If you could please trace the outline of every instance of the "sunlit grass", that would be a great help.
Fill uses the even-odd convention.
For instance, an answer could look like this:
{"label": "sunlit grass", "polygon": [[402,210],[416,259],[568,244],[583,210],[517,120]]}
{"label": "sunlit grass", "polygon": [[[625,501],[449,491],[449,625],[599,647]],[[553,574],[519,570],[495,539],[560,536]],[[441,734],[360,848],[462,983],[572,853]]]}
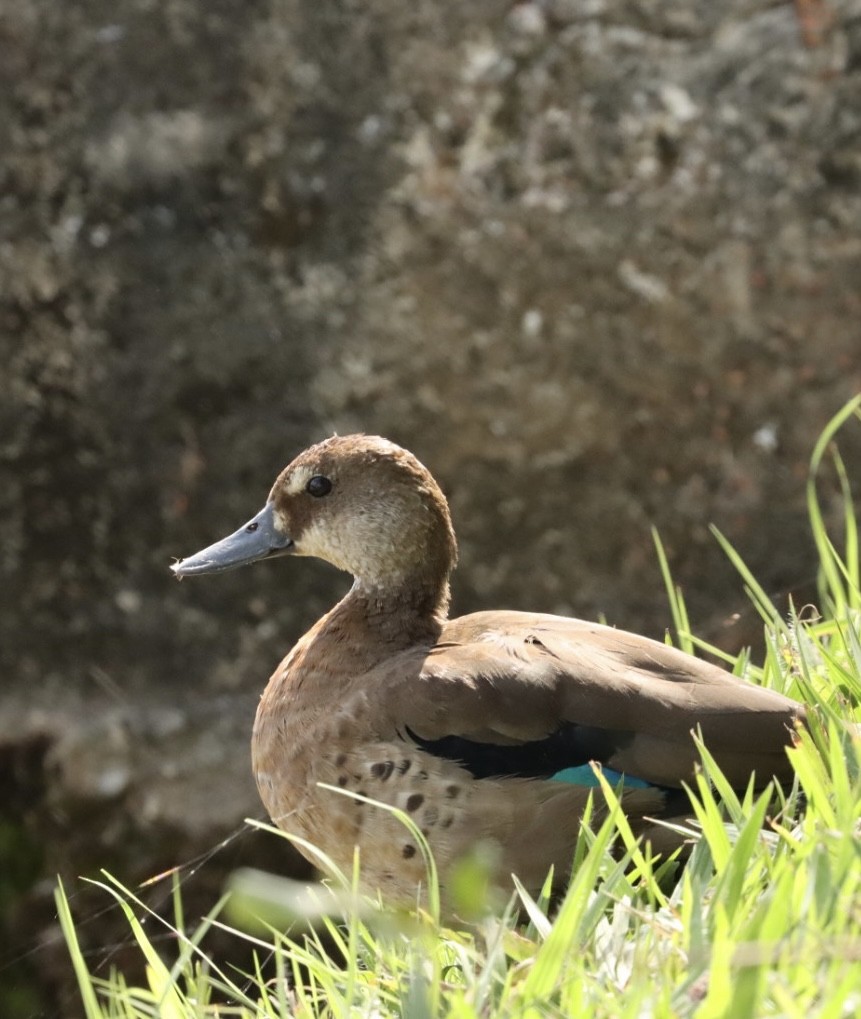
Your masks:
{"label": "sunlit grass", "polygon": [[[833,419],[813,451],[807,496],[813,537],[820,559],[819,613],[781,613],[722,535],[717,538],[733,561],[766,627],[766,654],[760,664],[713,649],[691,632],[682,594],[673,584],[665,555],[658,544],[678,645],[719,655],[735,673],[807,702],[813,722],[790,753],[797,780],[791,793],[734,793],[704,747],[701,770],[691,791],[690,856],[684,868],[653,858],[636,842],[607,782],[595,793],[610,804],[609,816],[594,831],[584,824],[567,895],[551,908],[550,881],[536,899],[518,885],[511,901],[469,924],[451,924],[443,915],[432,858],[426,858],[429,890],[422,907],[404,914],[358,895],[357,872],[339,875],[322,855],[319,862],[330,877],[327,891],[246,870],[237,874],[227,895],[204,921],[187,926],[177,888],[171,918],[152,914],[138,897],[106,874],[100,886],[122,909],[145,966],[146,983],[131,987],[120,972],[96,978],[87,969],[63,887],[57,890],[59,917],[72,955],[87,1019],[254,1017],[389,1017],[475,1019],[491,1016],[686,1017],[847,1017],[861,1014],[861,739],[861,611],[857,529],[848,473],[832,442],[840,426],[859,416],[860,397]],[[200,949],[204,935],[216,925],[248,944],[254,963],[245,974],[221,965]],[[843,520],[839,540],[828,535],[816,481],[830,455],[842,498]],[[172,952],[154,949],[154,926],[172,932]],[[480,887],[480,860],[464,880],[464,887]]]}

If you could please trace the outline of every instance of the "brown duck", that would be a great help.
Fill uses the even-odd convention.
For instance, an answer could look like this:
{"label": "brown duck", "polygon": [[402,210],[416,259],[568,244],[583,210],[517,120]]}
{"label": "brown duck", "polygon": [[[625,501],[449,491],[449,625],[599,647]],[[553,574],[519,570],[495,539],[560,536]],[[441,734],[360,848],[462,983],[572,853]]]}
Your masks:
{"label": "brown duck", "polygon": [[259,704],[252,740],[253,767],[261,797],[275,824],[316,844],[349,874],[354,846],[359,845],[364,884],[399,897],[412,896],[426,875],[421,855],[405,827],[392,814],[320,787],[322,782],[401,808],[413,818],[435,853],[443,887],[452,865],[482,841],[494,845],[501,883],[514,872],[529,889],[539,888],[552,864],[560,876],[567,873],[597,761],[622,788],[622,803],[635,831],[666,847],[666,832],[648,820],[678,814],[682,783],[691,780],[699,758],[691,734],[697,728],[734,788],[792,777],[786,752],[804,707],[775,692],[736,679],[718,667],[641,636],[575,619],[513,611],[486,611],[448,620],[449,578],[458,554],[447,502],[431,474],[411,453],[382,438],[357,435],[331,438],[301,453],[277,478],[264,508],[236,533],[173,566],[178,577],[217,572],[278,555],[317,556],[354,576],[350,592],[300,639],[273,674]]}

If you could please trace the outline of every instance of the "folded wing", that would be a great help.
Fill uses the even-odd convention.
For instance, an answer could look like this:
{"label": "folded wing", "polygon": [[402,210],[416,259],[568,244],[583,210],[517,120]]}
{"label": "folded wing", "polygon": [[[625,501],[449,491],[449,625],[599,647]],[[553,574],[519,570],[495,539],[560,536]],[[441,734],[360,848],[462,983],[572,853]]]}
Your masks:
{"label": "folded wing", "polygon": [[752,773],[761,786],[773,777],[788,781],[792,772],[785,752],[804,713],[803,706],[779,694],[737,679],[720,668],[655,641],[598,625],[559,617],[511,612],[488,612],[463,617],[446,626],[441,641],[422,662],[419,676],[390,687],[392,715],[405,727],[404,735],[432,754],[458,762],[476,778],[505,776],[577,781],[577,772],[593,760],[631,780],[672,788],[690,780],[699,759],[691,732],[699,731],[732,785],[744,789]]}

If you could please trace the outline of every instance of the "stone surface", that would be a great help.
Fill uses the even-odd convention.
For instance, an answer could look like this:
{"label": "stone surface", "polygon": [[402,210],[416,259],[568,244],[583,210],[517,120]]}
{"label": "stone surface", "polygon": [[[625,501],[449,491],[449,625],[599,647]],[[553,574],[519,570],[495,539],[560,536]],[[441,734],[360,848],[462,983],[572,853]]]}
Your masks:
{"label": "stone surface", "polygon": [[[697,0],[684,4],[551,0],[538,3],[267,0],[57,3],[25,0],[0,7],[0,502],[2,508],[0,754],[9,850],[37,861],[3,897],[7,930],[50,941],[50,878],[111,868],[129,883],[205,852],[259,809],[248,773],[248,734],[257,694],[277,657],[345,588],[345,578],[314,562],[274,563],[202,582],[174,584],[165,566],[237,526],[258,509],[276,472],[297,450],[335,430],[379,432],[413,448],[449,492],[462,547],[454,609],[508,606],[574,613],[659,635],[669,620],[648,528],[659,527],[700,633],[729,645],[756,638],[756,627],[723,625],[746,608],[740,583],[707,532],[712,521],[730,536],[768,590],[811,598],[814,567],[803,502],[808,457],[822,425],[861,384],[861,2]],[[858,478],[861,442],[847,431],[842,452]],[[210,867],[210,892],[233,861],[218,857]]]}

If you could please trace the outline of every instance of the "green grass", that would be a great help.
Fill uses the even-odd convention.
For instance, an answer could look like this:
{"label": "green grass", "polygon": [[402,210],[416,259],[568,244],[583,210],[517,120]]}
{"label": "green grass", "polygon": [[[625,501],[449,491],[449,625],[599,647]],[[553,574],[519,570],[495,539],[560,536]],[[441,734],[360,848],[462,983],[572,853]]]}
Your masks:
{"label": "green grass", "polygon": [[[457,929],[442,922],[431,860],[426,910],[403,915],[356,896],[356,874],[333,876],[329,891],[298,888],[294,883],[255,872],[239,872],[225,898],[202,923],[187,927],[177,886],[171,918],[151,913],[133,893],[105,874],[101,885],[126,914],[130,933],[146,965],[146,982],[132,987],[119,972],[97,978],[88,971],[63,887],[57,889],[58,912],[79,980],[84,1012],[89,1019],[225,1017],[387,1017],[473,1019],[492,1017],[754,1017],[847,1017],[861,1014],[861,726],[861,663],[861,602],[856,521],[847,472],[832,443],[839,428],[859,414],[859,397],[832,421],[814,450],[807,493],[813,537],[820,559],[820,614],[781,614],[725,539],[719,535],[766,627],[767,649],[761,666],[711,649],[690,631],[682,594],[673,585],[664,551],[658,546],[679,646],[717,653],[736,673],[809,703],[815,723],[790,753],[798,781],[789,796],[735,795],[703,747],[703,768],[692,791],[691,856],[683,870],[650,858],[634,839],[607,783],[597,792],[615,808],[597,832],[584,827],[576,851],[575,873],[561,905],[550,911],[547,892],[534,900],[520,887],[508,906]],[[215,925],[254,948],[249,973],[237,973],[204,954],[200,942]],[[830,456],[844,517],[839,541],[828,537],[817,481]],[[154,928],[172,933],[172,954],[154,950]],[[464,876],[464,888],[482,887],[480,860]],[[627,852],[621,861],[608,850],[620,838]]]}

